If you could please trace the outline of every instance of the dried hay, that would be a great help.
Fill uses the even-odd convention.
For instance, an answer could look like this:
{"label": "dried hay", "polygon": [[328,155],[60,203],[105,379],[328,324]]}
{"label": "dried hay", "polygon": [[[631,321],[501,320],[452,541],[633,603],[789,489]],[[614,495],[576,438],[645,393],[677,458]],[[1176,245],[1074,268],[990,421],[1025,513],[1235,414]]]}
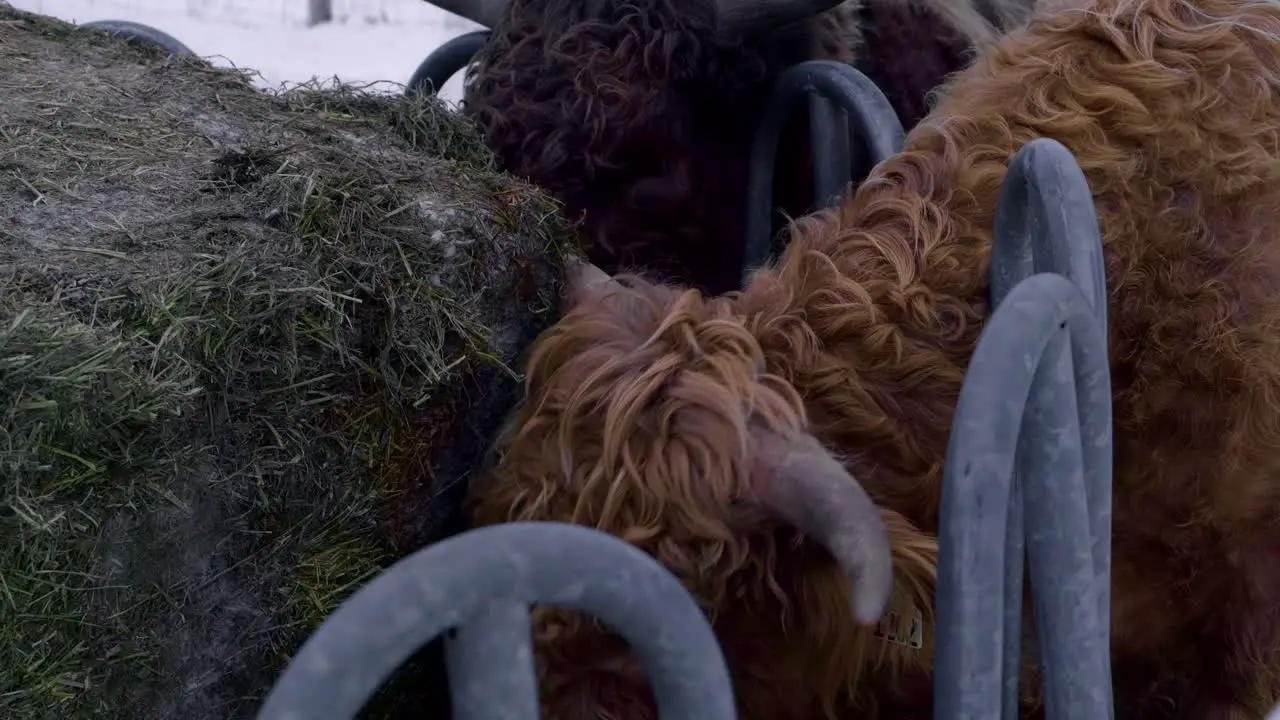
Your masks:
{"label": "dried hay", "polygon": [[553,203],[532,189],[497,173],[471,126],[433,98],[374,97],[346,87],[300,87],[275,96],[255,90],[244,76],[0,5],[0,539],[0,716],[15,718],[225,718],[250,716],[290,654],[329,611],[388,562],[456,528],[448,509],[512,398],[520,349],[554,317],[566,232]]}

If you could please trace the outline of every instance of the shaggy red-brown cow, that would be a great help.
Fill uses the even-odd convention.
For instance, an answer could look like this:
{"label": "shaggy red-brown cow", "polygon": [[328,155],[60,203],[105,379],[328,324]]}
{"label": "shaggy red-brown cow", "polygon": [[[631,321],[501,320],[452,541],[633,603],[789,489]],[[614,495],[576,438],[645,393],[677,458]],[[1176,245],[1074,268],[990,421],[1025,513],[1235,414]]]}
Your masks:
{"label": "shaggy red-brown cow", "polygon": [[[886,92],[909,128],[923,115],[927,95],[945,76],[969,62],[971,44],[989,42],[996,33],[984,15],[1001,26],[1021,19],[1033,0],[637,0],[431,0],[496,29],[474,66],[462,109],[479,124],[502,169],[532,181],[563,202],[570,217],[581,220],[581,234],[590,259],[609,273],[629,268],[717,293],[741,287],[747,171],[753,129],[777,75],[795,63],[816,58],[858,63]],[[777,205],[793,218],[811,210],[813,195],[804,109],[784,134],[775,186]]]}
{"label": "shaggy red-brown cow", "polygon": [[[966,367],[988,314],[987,274],[994,208],[1010,157],[1031,138],[1054,137],[1073,151],[1093,190],[1105,246],[1115,429],[1113,648],[1119,718],[1184,720],[1260,720],[1280,695],[1280,4],[1271,0],[1087,0],[1042,11],[1029,25],[1003,38],[949,86],[940,105],[840,208],[800,220],[778,265],[754,273],[744,291],[717,298],[636,279],[582,273],[573,309],[536,342],[528,367],[527,396],[501,443],[495,468],[474,488],[473,520],[484,524],[516,519],[569,521],[604,529],[653,554],[686,583],[712,619],[732,671],[743,717],[762,720],[929,717],[933,590],[941,474],[951,419]],[[536,624],[549,715],[560,720],[654,717],[641,674],[620,641],[577,616],[540,608]],[[878,507],[892,547],[893,605],[924,614],[923,649],[885,642],[862,624],[884,596],[879,523],[866,517],[862,489]]]}

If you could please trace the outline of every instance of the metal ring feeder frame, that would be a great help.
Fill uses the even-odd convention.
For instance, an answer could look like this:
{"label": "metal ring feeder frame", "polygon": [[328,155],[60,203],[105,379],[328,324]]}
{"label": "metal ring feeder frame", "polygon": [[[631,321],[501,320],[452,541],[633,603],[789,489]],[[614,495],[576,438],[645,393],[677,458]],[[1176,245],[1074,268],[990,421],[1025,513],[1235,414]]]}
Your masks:
{"label": "metal ring feeder frame", "polygon": [[1101,242],[1096,214],[1086,179],[1068,150],[1054,140],[1038,139],[1022,147],[1011,161],[998,204],[991,265],[991,302],[995,310],[979,342],[962,387],[948,447],[940,515],[934,715],[939,720],[1018,719],[1024,558],[1028,561],[1047,715],[1050,720],[1096,720],[1114,717],[1109,651],[1111,493],[1113,453],[1110,376],[1106,337],[1106,301]]}
{"label": "metal ring feeder frame", "polygon": [[412,74],[405,89],[405,94],[409,95],[421,92],[428,94],[436,94],[454,75],[468,66],[476,55],[488,42],[491,34],[489,30],[478,30],[457,36],[440,45],[423,60]]}
{"label": "metal ring feeder frame", "polygon": [[123,20],[99,20],[81,24],[80,27],[89,27],[103,30],[127,40],[132,43],[154,46],[162,49],[173,55],[188,56],[195,56],[194,52],[171,35],[145,24]]}
{"label": "metal ring feeder frame", "polygon": [[456,627],[456,633],[445,638],[455,719],[460,720],[537,720],[539,710],[527,605],[541,603],[570,608],[599,617],[625,637],[648,673],[662,720],[737,720],[729,677],[718,643],[700,609],[676,578],[643,551],[600,531],[567,524],[519,522],[474,529],[421,550],[399,562],[349,598],[317,630],[295,656],[262,706],[256,720],[348,720],[355,717],[381,684],[404,660],[437,636]]}
{"label": "metal ring feeder frame", "polygon": [[787,69],[777,79],[754,135],[749,168],[744,266],[747,272],[766,263],[774,252],[771,234],[773,211],[773,177],[779,139],[786,123],[803,97],[809,98],[811,139],[816,201],[819,207],[828,207],[838,201],[853,180],[846,117],[866,146],[872,166],[901,151],[905,133],[898,118],[887,98],[871,80],[850,65],[834,61],[820,60],[799,63]]}

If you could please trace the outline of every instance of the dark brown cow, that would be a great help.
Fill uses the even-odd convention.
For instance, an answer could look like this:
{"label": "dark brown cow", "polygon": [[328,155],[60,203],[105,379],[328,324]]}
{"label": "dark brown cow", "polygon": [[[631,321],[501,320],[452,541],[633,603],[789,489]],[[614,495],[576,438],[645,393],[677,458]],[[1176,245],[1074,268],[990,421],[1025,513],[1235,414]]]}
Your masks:
{"label": "dark brown cow", "polygon": [[[563,201],[570,216],[580,220],[589,257],[607,272],[634,269],[716,293],[739,287],[742,275],[747,168],[752,131],[774,79],[786,68],[804,60],[827,59],[859,64],[882,86],[909,128],[924,114],[927,94],[949,73],[964,67],[972,45],[989,42],[996,32],[977,4],[999,25],[1019,19],[1031,0],[928,0],[915,7],[907,0],[724,0],[512,0],[508,3],[468,0],[435,3],[495,28],[492,40],[478,58],[465,95],[464,111],[477,120],[503,169],[532,181]],[[813,209],[806,115],[802,112],[783,137],[776,200],[791,217]]]}

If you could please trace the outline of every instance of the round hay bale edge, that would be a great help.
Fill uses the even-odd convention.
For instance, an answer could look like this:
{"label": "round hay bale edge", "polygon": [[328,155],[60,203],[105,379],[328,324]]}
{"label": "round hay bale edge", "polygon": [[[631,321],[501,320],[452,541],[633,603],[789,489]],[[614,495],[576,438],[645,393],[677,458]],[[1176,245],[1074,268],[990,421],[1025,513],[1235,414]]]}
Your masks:
{"label": "round hay bale edge", "polygon": [[272,95],[255,89],[244,74],[0,5],[0,510],[0,716],[14,718],[249,718],[290,655],[327,613],[389,562],[460,528],[452,507],[516,393],[521,352],[555,318],[570,234],[554,203],[533,188],[496,172],[474,128],[434,97],[372,96],[346,86],[307,86]]}

